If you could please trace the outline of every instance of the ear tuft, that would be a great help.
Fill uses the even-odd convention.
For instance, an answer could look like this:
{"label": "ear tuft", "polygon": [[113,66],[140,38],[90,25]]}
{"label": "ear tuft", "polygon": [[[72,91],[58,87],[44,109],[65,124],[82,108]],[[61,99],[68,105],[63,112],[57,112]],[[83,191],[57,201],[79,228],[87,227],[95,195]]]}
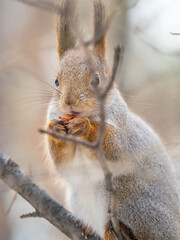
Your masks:
{"label": "ear tuft", "polygon": [[76,43],[76,39],[75,38],[72,29],[73,24],[74,26],[74,22],[77,22],[75,11],[75,4],[74,0],[65,0],[61,3],[60,4],[60,9],[61,9],[60,13],[56,16],[57,20],[56,19],[57,26],[56,24],[57,40],[57,44],[58,44],[57,48],[59,56],[60,59],[65,52],[66,51],[74,47]]}
{"label": "ear tuft", "polygon": [[104,5],[100,0],[95,0],[93,5],[94,7],[94,48],[95,52],[98,56],[103,58],[105,56],[106,44],[106,38],[108,30],[110,23],[110,16],[108,16]]}

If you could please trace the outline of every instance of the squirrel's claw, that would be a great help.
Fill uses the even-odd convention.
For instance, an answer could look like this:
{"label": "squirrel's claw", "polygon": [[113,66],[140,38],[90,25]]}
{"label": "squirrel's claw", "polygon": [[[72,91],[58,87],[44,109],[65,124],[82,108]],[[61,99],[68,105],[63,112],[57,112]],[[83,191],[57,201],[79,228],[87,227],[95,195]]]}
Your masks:
{"label": "squirrel's claw", "polygon": [[63,134],[67,132],[67,131],[66,127],[62,125],[61,121],[58,119],[55,119],[51,120],[51,121],[48,125],[48,129],[51,130],[53,130],[59,133],[63,133]]}
{"label": "squirrel's claw", "polygon": [[68,124],[66,125],[67,131],[68,134],[71,135],[82,136],[86,136],[88,132],[89,120],[86,118],[75,118],[71,120],[70,120]]}
{"label": "squirrel's claw", "polygon": [[86,226],[86,225],[83,224],[82,227],[82,236],[86,239],[88,239],[88,236],[92,236],[93,234],[93,232],[91,228]]}

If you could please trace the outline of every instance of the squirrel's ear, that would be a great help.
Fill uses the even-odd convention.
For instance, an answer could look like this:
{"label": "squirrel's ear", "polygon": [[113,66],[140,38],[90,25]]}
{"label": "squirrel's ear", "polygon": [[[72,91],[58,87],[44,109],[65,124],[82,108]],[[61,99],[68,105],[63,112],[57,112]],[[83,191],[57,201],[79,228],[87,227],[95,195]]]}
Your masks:
{"label": "squirrel's ear", "polygon": [[74,47],[76,43],[76,40],[73,34],[72,29],[75,21],[76,23],[75,5],[74,0],[65,0],[61,3],[60,4],[60,8],[61,10],[58,15],[57,13],[56,19],[56,23],[57,41],[57,49],[59,56],[59,58],[61,58],[65,51],[69,49]]}
{"label": "squirrel's ear", "polygon": [[105,7],[101,1],[99,0],[94,0],[93,4],[94,8],[94,47],[95,55],[96,53],[99,57],[103,57],[105,56],[106,44],[106,40],[107,32],[109,27],[110,21],[110,17],[107,15]]}

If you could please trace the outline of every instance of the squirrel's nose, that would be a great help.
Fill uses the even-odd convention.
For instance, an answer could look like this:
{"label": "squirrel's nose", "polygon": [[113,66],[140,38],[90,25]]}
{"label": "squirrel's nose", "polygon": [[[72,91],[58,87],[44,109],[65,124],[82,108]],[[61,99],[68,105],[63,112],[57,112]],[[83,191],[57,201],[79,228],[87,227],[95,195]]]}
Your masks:
{"label": "squirrel's nose", "polygon": [[72,95],[70,94],[68,94],[65,99],[65,104],[70,106],[73,105],[74,101],[74,99]]}

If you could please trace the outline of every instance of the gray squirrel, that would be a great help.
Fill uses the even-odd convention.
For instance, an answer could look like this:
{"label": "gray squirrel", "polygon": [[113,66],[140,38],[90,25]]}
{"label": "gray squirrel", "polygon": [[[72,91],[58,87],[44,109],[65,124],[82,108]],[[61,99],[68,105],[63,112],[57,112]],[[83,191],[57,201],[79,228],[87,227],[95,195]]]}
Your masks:
{"label": "gray squirrel", "polygon": [[[130,229],[129,238],[139,240],[179,240],[179,224],[178,220],[179,208],[179,202],[175,184],[175,179],[171,163],[164,147],[156,133],[140,118],[129,110],[115,83],[105,99],[105,130],[103,142],[103,149],[109,168],[113,174],[113,183],[117,190],[115,197],[116,201],[115,213],[120,225],[122,223]],[[105,89],[108,83],[109,75],[109,69],[105,58],[106,44],[106,37],[108,29],[107,18],[105,8],[102,1],[94,1],[94,38],[100,38],[94,44],[91,50],[93,61],[96,69],[96,73],[92,81],[87,55],[81,46],[76,46],[76,40],[69,26],[70,22],[66,14],[59,16],[57,24],[57,31],[59,62],[59,69],[55,83],[55,90],[52,100],[49,105],[47,117],[47,129],[56,131],[60,133],[77,136],[81,139],[91,142],[95,142],[98,132],[99,125],[98,108],[98,101],[92,84],[96,84],[101,89]],[[109,233],[108,224],[110,220],[108,213],[109,192],[106,190],[103,172],[98,161],[96,154],[93,150],[81,145],[71,142],[56,139],[51,136],[47,136],[47,144],[49,153],[56,166],[57,170],[66,183],[68,188],[67,197],[67,201],[74,216],[81,220],[86,227],[87,233],[91,231],[97,233],[102,239],[114,239],[114,235]],[[62,9],[66,12],[73,22],[74,14],[74,3],[70,0],[66,0],[62,5]],[[70,114],[76,116],[64,125],[58,118],[66,114]]]}

